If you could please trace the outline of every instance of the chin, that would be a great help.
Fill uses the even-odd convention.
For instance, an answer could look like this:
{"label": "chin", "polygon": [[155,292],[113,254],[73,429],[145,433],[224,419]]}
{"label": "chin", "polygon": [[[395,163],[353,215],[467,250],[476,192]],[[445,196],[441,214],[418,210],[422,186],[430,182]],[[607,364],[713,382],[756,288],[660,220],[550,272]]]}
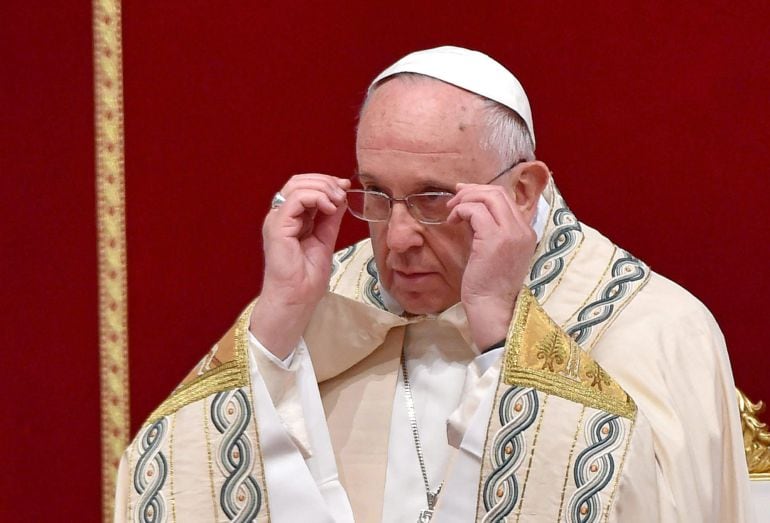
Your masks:
{"label": "chin", "polygon": [[448,298],[450,297],[441,296],[434,293],[419,293],[410,291],[400,292],[397,291],[391,294],[396,301],[403,307],[405,311],[411,314],[416,315],[437,314],[442,312],[458,301]]}

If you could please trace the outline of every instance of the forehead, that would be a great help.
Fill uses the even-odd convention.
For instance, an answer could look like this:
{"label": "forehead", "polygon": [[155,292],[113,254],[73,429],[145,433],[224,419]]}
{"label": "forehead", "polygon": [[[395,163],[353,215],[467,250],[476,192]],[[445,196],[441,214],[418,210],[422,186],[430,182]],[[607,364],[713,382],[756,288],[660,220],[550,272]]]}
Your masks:
{"label": "forehead", "polygon": [[484,102],[481,98],[463,90],[436,80],[428,79],[395,78],[378,87],[372,94],[362,113],[357,135],[356,150],[360,171],[379,180],[384,177],[401,182],[410,181],[417,185],[440,181],[445,184],[460,181],[476,181],[476,173],[485,178],[500,160],[483,146],[486,130]]}
{"label": "forehead", "polygon": [[395,77],[375,89],[362,113],[357,135],[357,147],[390,145],[395,148],[406,150],[431,146],[434,152],[468,147],[465,142],[480,141],[484,121],[483,109],[484,103],[481,98],[468,92],[440,81],[424,77]]}

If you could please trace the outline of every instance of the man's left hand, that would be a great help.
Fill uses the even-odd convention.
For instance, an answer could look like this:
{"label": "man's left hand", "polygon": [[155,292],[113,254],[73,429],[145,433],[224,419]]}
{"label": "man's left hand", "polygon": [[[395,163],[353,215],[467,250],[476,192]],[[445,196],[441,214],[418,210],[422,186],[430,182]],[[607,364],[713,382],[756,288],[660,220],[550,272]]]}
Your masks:
{"label": "man's left hand", "polygon": [[474,343],[482,350],[505,338],[511,321],[516,300],[526,277],[536,245],[536,235],[528,221],[514,201],[514,197],[510,190],[498,185],[461,184],[457,184],[457,195],[448,203],[452,209],[448,219],[449,223],[467,222],[473,231],[472,243],[461,286],[461,300],[465,309]]}

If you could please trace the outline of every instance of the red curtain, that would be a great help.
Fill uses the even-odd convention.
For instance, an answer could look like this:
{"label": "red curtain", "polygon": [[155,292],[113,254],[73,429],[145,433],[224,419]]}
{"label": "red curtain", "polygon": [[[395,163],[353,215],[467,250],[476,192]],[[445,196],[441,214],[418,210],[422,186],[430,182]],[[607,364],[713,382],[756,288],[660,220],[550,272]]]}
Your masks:
{"label": "red curtain", "polygon": [[[271,196],[291,173],[315,171],[349,176],[355,167],[353,146],[356,112],[369,80],[406,51],[450,43],[484,50],[511,68],[527,89],[533,109],[539,156],[550,166],[567,201],[578,216],[698,296],[714,312],[726,335],[737,383],[753,399],[770,399],[764,329],[770,319],[765,303],[770,290],[766,201],[770,128],[770,41],[767,37],[770,4],[710,2],[684,7],[664,2],[627,3],[493,2],[463,6],[395,0],[386,4],[281,2],[259,5],[230,2],[135,1],[123,4],[126,216],[132,432],[230,324],[238,312],[259,290],[262,263],[260,225]],[[2,314],[5,330],[3,463],[11,466],[3,475],[0,520],[99,520],[99,411],[91,7],[88,3],[10,1],[0,7],[0,186],[2,190]],[[365,230],[348,219],[339,245],[364,236]]]}

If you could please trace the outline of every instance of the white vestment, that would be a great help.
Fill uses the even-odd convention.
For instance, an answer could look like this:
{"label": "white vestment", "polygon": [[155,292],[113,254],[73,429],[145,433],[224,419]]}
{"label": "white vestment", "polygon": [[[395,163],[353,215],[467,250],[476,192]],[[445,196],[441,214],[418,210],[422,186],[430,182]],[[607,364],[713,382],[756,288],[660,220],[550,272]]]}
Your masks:
{"label": "white vestment", "polygon": [[[202,364],[195,377],[185,383],[153,415],[124,455],[118,487],[117,521],[159,511],[180,521],[236,520],[246,513],[260,521],[414,522],[427,500],[407,411],[399,360],[402,350],[406,353],[420,439],[432,490],[444,481],[433,522],[440,523],[479,521],[751,521],[748,480],[731,371],[723,339],[713,318],[700,302],[574,218],[553,186],[545,192],[551,209],[527,284],[534,298],[521,295],[518,301],[532,303],[532,313],[517,311],[506,348],[479,355],[471,343],[464,311],[459,304],[434,317],[403,318],[385,310],[368,240],[337,254],[329,294],[321,301],[301,344],[288,362],[278,361],[247,333],[248,311]],[[235,346],[233,357],[221,355],[229,346]],[[516,416],[531,411],[527,424]],[[541,340],[530,332],[549,334]],[[517,324],[517,317],[535,319]]]}

